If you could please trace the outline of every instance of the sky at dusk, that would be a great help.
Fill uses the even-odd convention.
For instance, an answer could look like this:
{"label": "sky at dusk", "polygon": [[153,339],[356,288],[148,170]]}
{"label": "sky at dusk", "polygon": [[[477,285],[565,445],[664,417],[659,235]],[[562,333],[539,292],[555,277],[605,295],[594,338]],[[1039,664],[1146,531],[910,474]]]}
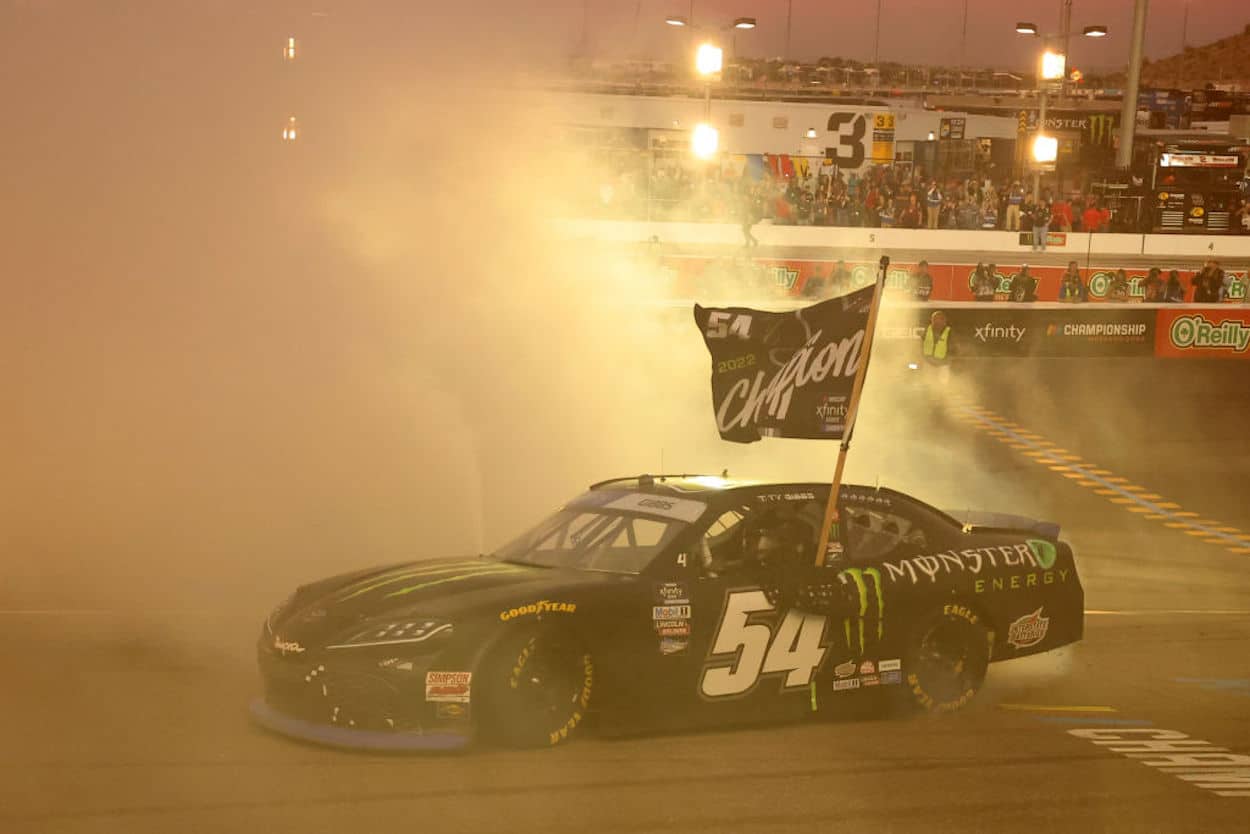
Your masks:
{"label": "sky at dusk", "polygon": [[[16,17],[18,25],[0,26],[0,38],[21,36],[22,20],[45,18],[62,20],[68,31],[91,28],[93,20],[130,18],[139,30],[184,24],[190,29],[224,25],[236,36],[285,29],[357,46],[359,53],[437,54],[441,61],[461,59],[466,67],[507,57],[556,63],[586,47],[593,57],[682,60],[688,36],[662,22],[667,14],[691,14],[691,0],[462,0],[452,3],[429,0],[241,0],[197,4],[186,0],[0,0],[0,14]],[[787,7],[792,9],[791,52],[801,60],[834,55],[870,60],[877,7],[874,1],[786,0],[693,0],[694,20],[719,25],[739,16],[756,16],[760,28],[737,36],[738,53],[754,57],[779,56],[785,49]],[[918,63],[958,64],[963,0],[882,0],[880,59]],[[1004,2],[1000,0],[968,0],[967,64],[1024,69],[1035,60],[1036,42],[1014,34],[1014,23],[1022,18],[1037,23],[1045,33],[1059,30],[1059,2]],[[1147,56],[1157,59],[1180,51],[1183,11],[1189,5],[1187,41],[1197,46],[1237,32],[1250,23],[1250,3],[1245,0],[1152,0],[1147,29]],[[1071,65],[1091,69],[1120,67],[1127,61],[1133,13],[1133,0],[1075,0],[1072,21],[1074,31],[1091,24],[1107,25],[1111,36],[1099,41],[1075,38]]]}

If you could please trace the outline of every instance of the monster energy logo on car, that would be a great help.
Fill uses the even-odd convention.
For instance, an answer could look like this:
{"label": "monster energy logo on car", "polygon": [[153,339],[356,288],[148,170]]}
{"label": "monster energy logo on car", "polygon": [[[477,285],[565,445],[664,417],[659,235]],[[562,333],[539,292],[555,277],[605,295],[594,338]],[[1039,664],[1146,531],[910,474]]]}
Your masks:
{"label": "monster energy logo on car", "polygon": [[[855,645],[852,641],[852,618],[857,620],[858,645],[860,654],[864,654],[866,647],[866,636],[865,627],[870,611],[875,611],[876,629],[876,640],[880,641],[883,637],[884,611],[885,606],[880,571],[875,568],[850,568],[839,572],[841,582],[853,584],[857,590],[859,602],[858,617],[844,617],[844,631],[848,649],[854,650]],[[872,590],[867,586],[871,580]]]}

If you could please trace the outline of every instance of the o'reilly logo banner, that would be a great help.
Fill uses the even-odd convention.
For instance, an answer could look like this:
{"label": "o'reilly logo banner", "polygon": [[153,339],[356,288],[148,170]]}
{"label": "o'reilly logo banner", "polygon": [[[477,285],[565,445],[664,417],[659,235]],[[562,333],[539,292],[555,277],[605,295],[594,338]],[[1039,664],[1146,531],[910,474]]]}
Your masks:
{"label": "o'reilly logo banner", "polygon": [[746,308],[705,308],[696,304],[693,314],[711,357],[711,383],[714,415],[721,438],[737,442],[752,442],[766,436],[817,439],[841,439],[854,380],[861,361],[868,315],[875,288],[870,287],[791,312],[769,312]]}
{"label": "o'reilly logo banner", "polygon": [[1156,347],[1156,355],[1171,357],[1250,358],[1250,310],[1234,309],[1229,311],[1208,309],[1198,311],[1160,310]]}

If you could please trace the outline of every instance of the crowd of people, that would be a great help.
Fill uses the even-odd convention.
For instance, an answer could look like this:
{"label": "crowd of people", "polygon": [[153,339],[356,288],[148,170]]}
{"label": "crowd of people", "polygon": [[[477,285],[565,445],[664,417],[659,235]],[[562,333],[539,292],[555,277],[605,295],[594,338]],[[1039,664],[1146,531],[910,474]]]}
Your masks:
{"label": "crowd of people", "polygon": [[[1123,268],[1116,270],[1102,295],[1107,301],[1125,302],[1138,297],[1146,303],[1219,303],[1229,300],[1248,300],[1233,293],[1234,275],[1224,270],[1217,260],[1208,260],[1187,285],[1178,269],[1170,269],[1165,277],[1162,268],[1152,266],[1140,283],[1142,293],[1134,294],[1131,289],[1131,280]],[[1040,298],[1038,292],[1039,282],[1026,265],[1010,277],[1006,294],[1001,292],[1002,279],[996,264],[976,264],[970,282],[975,301],[992,302],[1001,298],[1016,302],[1055,301],[1073,303],[1087,303],[1091,296],[1090,281],[1082,276],[1076,261],[1070,261],[1061,279],[1057,295],[1053,298]],[[817,275],[809,278],[801,289],[804,297],[815,299],[837,296],[851,291],[855,286],[845,261],[838,260],[826,277]],[[921,260],[908,279],[908,290],[915,300],[928,301],[932,292],[933,280],[927,261]]]}
{"label": "crowd of people", "polygon": [[[1044,191],[1034,200],[1031,184],[1015,179],[981,175],[961,179],[932,177],[918,165],[877,165],[861,174],[817,165],[782,177],[767,173],[758,178],[715,171],[705,179],[680,166],[654,168],[646,188],[652,219],[684,219],[742,223],[745,230],[764,220],[779,225],[953,229],[987,229],[1032,232],[1034,249],[1045,249],[1047,232],[1107,232],[1133,221],[1129,218],[1117,218],[1099,195],[1078,192],[1055,194]],[[1231,223],[1233,230],[1250,233],[1250,199],[1235,208]],[[637,212],[625,208],[626,196],[613,186],[602,194],[628,213]]]}

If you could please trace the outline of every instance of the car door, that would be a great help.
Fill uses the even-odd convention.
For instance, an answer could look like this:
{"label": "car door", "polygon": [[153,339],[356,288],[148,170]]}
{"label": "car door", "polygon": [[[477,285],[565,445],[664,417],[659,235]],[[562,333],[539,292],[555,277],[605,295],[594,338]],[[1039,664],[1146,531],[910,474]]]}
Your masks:
{"label": "car door", "polygon": [[696,723],[723,723],[746,720],[768,720],[801,715],[811,708],[809,688],[827,653],[827,617],[778,607],[777,570],[756,560],[760,550],[753,531],[785,528],[786,557],[809,561],[815,552],[825,502],[809,492],[778,488],[746,495],[741,502],[714,517],[699,537],[698,577],[691,587],[692,625],[689,649],[690,657],[683,682]]}

